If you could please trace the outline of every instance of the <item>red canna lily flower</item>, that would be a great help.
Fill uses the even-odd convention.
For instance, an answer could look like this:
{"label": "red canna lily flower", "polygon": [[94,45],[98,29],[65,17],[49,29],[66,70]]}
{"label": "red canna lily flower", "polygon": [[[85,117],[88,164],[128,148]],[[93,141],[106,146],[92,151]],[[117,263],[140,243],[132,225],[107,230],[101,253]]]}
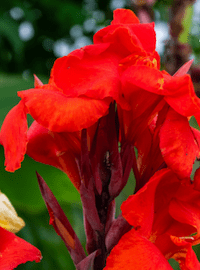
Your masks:
{"label": "red canna lily flower", "polygon": [[[52,69],[49,82],[45,85],[35,76],[35,89],[18,92],[21,101],[8,114],[2,126],[0,140],[4,147],[6,159],[6,170],[11,171],[18,169],[26,153],[36,160],[56,167],[65,172],[79,191],[83,205],[84,220],[87,242],[86,247],[89,255],[87,258],[75,233],[55,198],[42,178],[37,175],[41,191],[50,215],[50,221],[65,243],[77,268],[81,269],[93,267],[103,268],[108,252],[115,246],[107,260],[106,269],[143,269],[151,267],[151,269],[172,269],[167,260],[172,257],[178,261],[182,269],[200,269],[200,265],[192,249],[192,245],[199,243],[199,226],[200,182],[199,171],[196,172],[194,183],[188,181],[195,159],[200,157],[200,132],[189,125],[189,119],[193,114],[200,124],[200,102],[195,94],[190,76],[186,74],[192,62],[186,63],[173,77],[160,69],[160,60],[155,48],[156,38],[153,24],[141,24],[132,11],[121,9],[114,11],[114,18],[111,25],[97,32],[94,37],[94,44],[74,51],[67,56],[57,59]],[[122,218],[114,219],[115,207],[114,198],[119,194],[127,182],[132,166],[136,177],[136,194],[130,197],[122,206],[122,214],[129,224]],[[26,114],[29,113],[35,120],[28,130]],[[113,237],[116,228],[122,237],[115,247],[119,237]],[[138,149],[137,161],[134,146]],[[121,141],[121,153],[118,145]],[[129,231],[130,225],[134,228]]]}
{"label": "red canna lily flower", "polygon": [[199,159],[200,131],[191,127],[189,123],[188,118],[181,115],[171,108],[164,106],[163,108],[137,140],[135,145],[138,151],[137,166],[139,173],[138,177],[136,177],[137,181],[136,191],[140,189],[156,171],[169,166],[176,174],[178,178],[183,179],[189,177],[192,171],[193,165],[197,157]]}
{"label": "red canna lily flower", "polygon": [[[42,127],[38,122],[34,122],[28,133],[28,138],[27,135],[28,128],[27,130],[26,114],[28,110],[23,101],[22,101],[9,112],[2,126],[0,136],[1,142],[4,147],[6,159],[5,163],[7,171],[13,171],[20,167],[20,164],[23,159],[25,153],[28,140],[30,141],[28,150],[29,154],[31,147],[35,147],[33,140],[47,140],[42,148],[38,148],[38,152],[44,153],[45,151],[52,152],[54,156],[53,159],[49,156],[44,160],[41,159],[42,154],[35,159],[60,168],[67,173],[68,170],[63,162],[63,158],[66,159],[67,157],[62,156],[62,152],[67,149],[60,149],[61,142],[65,140],[65,148],[69,148],[72,149],[75,145],[75,153],[72,153],[73,156],[78,150],[79,146],[77,145],[79,139],[78,130],[80,130],[84,127],[92,124],[97,121],[100,116],[105,113],[109,106],[109,102],[101,100],[90,99],[81,97],[79,100],[65,97],[67,98],[65,105],[65,98],[60,96],[60,92],[56,93],[56,87],[52,87],[52,84],[46,85],[50,92],[46,92],[41,85],[38,86],[38,79],[36,79],[36,86],[35,90],[28,90],[28,93],[32,92],[33,93],[32,97],[38,96],[42,96],[46,93],[49,95],[45,98],[47,107],[45,113],[50,110],[54,114],[55,118],[49,117],[50,123],[46,126],[53,126],[47,130],[45,123]],[[70,127],[72,132],[66,133],[63,135],[53,134],[52,131],[70,131]],[[55,149],[55,143],[48,149],[47,149],[54,139],[50,137],[56,137],[58,146]],[[56,115],[56,106],[60,110],[62,106],[65,111],[61,112],[61,111]],[[92,112],[93,118],[88,106],[91,100]],[[72,139],[73,135],[72,134],[73,131],[77,131],[77,135],[74,135],[74,142]],[[70,99],[71,101],[68,107],[71,111],[67,112],[67,104]],[[46,124],[47,120],[45,114],[43,119]],[[35,155],[37,151],[33,151],[33,157]],[[39,97],[38,101],[38,105],[42,108],[40,105]],[[59,121],[57,117],[61,113]],[[73,145],[69,146],[72,141],[73,141]],[[80,116],[85,119],[80,120]],[[59,98],[62,105],[58,102]],[[81,107],[86,109],[82,110],[81,111]],[[54,105],[50,104],[52,101]],[[58,94],[57,98],[55,97]],[[63,118],[67,117],[67,119]]]}
{"label": "red canna lily flower", "polygon": [[[30,113],[37,122],[38,128],[33,127],[30,129],[31,137],[28,153],[38,160],[55,166],[68,173],[74,183],[79,183],[76,163],[76,149],[68,151],[63,151],[57,146],[63,135],[55,135],[55,133],[68,133],[80,132],[83,128],[91,127],[99,119],[107,113],[110,104],[114,99],[117,103],[121,130],[121,138],[122,144],[127,140],[135,145],[153,120],[163,109],[167,105],[186,119],[194,114],[199,122],[200,101],[196,96],[189,75],[185,75],[190,66],[191,62],[187,63],[172,77],[165,72],[159,71],[159,57],[155,50],[155,37],[154,24],[140,24],[133,12],[129,10],[119,9],[114,12],[114,18],[111,25],[97,32],[94,37],[94,44],[75,51],[57,60],[52,69],[49,84],[43,85],[36,77],[34,89],[19,92],[22,101],[9,112],[2,126],[0,140],[4,147],[6,159],[5,163],[7,171],[13,171],[19,168],[27,149],[27,129],[26,114]],[[176,172],[180,178],[189,177],[194,159],[199,156],[198,139],[190,136],[193,150],[189,156],[177,146],[170,147],[172,139],[175,143],[177,137],[166,135],[167,119],[160,131],[160,149],[165,162]],[[30,150],[36,147],[32,140],[48,138],[47,142],[51,140],[52,131],[57,139],[55,149],[55,142],[49,150],[41,148],[41,153],[46,151],[54,157],[45,157],[35,153]],[[187,162],[187,170],[181,173],[173,159],[175,148],[179,155],[180,166]],[[66,161],[71,158],[73,164],[66,167]],[[183,140],[185,140],[188,135],[186,131]],[[72,167],[72,173],[68,168]],[[64,138],[69,137],[65,134]],[[76,140],[77,135],[73,138]]]}
{"label": "red canna lily flower", "polygon": [[[98,32],[94,37],[94,44],[74,51],[67,56],[58,59],[55,63],[52,69],[49,84],[43,85],[39,79],[35,78],[35,88],[17,93],[22,100],[7,115],[1,129],[0,140],[4,147],[6,160],[5,161],[6,170],[13,172],[19,168],[26,152],[27,144],[29,140],[27,137],[28,128],[26,118],[27,112],[33,117],[41,127],[41,135],[32,127],[30,133],[31,138],[40,136],[47,137],[50,143],[51,139],[47,134],[69,132],[69,133],[78,132],[93,125],[103,116],[107,114],[110,103],[115,99],[123,109],[130,110],[130,106],[120,93],[121,86],[119,65],[125,59],[129,58],[133,59],[135,54],[137,57],[151,57],[159,66],[159,57],[155,50],[155,33],[153,24],[141,25],[132,11],[128,10],[121,9],[114,11],[114,19],[111,25]],[[36,156],[43,162],[53,164],[58,167],[67,172],[69,170],[63,167],[60,163],[62,159],[54,156],[53,160],[49,156],[48,161]],[[55,152],[55,144],[49,152]],[[147,34],[151,42],[146,42],[146,38]],[[29,155],[31,150],[32,141],[29,145]],[[76,175],[78,170],[73,166]],[[46,128],[47,135],[43,135]],[[117,37],[122,37],[119,41]],[[61,149],[57,149],[57,154]]]}
{"label": "red canna lily flower", "polygon": [[132,230],[123,236],[118,243],[113,249],[107,260],[105,270],[112,269],[158,269],[172,269],[167,260],[172,257],[179,262],[181,269],[193,270],[200,269],[200,264],[197,259],[192,247],[200,242],[199,212],[200,202],[200,192],[199,185],[200,183],[199,170],[196,171],[194,182],[191,182],[187,179],[180,181],[174,173],[169,169],[162,169],[153,176],[146,185],[135,194],[129,197],[122,205],[122,214],[129,224],[133,226]]}
{"label": "red canna lily flower", "polygon": [[[142,167],[148,168],[146,163],[148,155],[154,160],[156,156],[160,161],[154,164],[158,165],[157,168],[164,162],[181,178],[190,177],[195,159],[199,157],[200,150],[199,147],[199,132],[191,128],[189,124],[189,119],[193,114],[199,122],[200,99],[195,94],[190,76],[185,74],[188,70],[192,62],[191,60],[187,63],[172,77],[165,72],[161,72],[153,65],[153,60],[151,65],[146,65],[145,60],[138,65],[131,60],[122,67],[124,71],[122,77],[122,93],[127,101],[130,105],[131,111],[125,111],[119,107],[119,117],[121,125],[121,132],[123,141],[127,140],[138,148],[140,161],[138,160],[139,164],[143,163]],[[149,127],[153,120],[155,127],[149,134]],[[144,178],[149,179],[156,170],[151,168],[151,174]],[[146,138],[149,138],[149,146],[145,148],[141,145],[148,144]],[[146,151],[149,148],[149,155]],[[159,119],[157,123],[154,119]],[[192,150],[188,154],[188,149]],[[162,157],[159,155],[161,150]],[[143,155],[143,161],[140,160]]]}

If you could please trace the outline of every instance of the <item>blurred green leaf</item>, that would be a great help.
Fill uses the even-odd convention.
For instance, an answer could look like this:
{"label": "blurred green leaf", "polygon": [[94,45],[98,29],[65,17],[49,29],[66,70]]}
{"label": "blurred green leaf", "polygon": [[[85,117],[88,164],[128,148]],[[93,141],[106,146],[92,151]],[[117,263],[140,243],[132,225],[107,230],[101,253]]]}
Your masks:
{"label": "blurred green leaf", "polygon": [[192,20],[193,12],[193,7],[192,5],[188,5],[185,11],[184,17],[182,22],[183,30],[180,35],[179,37],[179,41],[182,43],[188,43],[189,41],[189,34],[191,31]]}
{"label": "blurred green leaf", "polygon": [[194,35],[190,35],[190,45],[191,45],[193,50],[196,54],[200,54],[200,41],[199,36]]}
{"label": "blurred green leaf", "polygon": [[0,17],[0,32],[1,38],[4,37],[8,40],[11,49],[14,53],[13,56],[15,57],[15,61],[19,64],[23,59],[24,54],[23,53],[24,48],[24,44],[22,40],[19,38],[18,29],[18,24],[5,14],[5,16]]}

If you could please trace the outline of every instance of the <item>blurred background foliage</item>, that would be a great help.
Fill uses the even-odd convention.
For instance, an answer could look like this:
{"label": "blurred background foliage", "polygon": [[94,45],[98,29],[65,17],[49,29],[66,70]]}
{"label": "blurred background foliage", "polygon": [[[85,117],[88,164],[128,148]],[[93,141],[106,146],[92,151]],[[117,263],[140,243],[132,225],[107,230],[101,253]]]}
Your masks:
{"label": "blurred background foliage", "polygon": [[[66,55],[73,50],[92,43],[92,35],[101,28],[109,24],[112,18],[112,11],[117,8],[130,8],[137,13],[143,7],[154,21],[157,34],[157,48],[163,62],[166,40],[170,39],[168,24],[170,17],[169,10],[174,0],[145,1],[117,0],[33,0],[10,0],[1,2],[0,17],[0,126],[8,112],[18,102],[17,91],[33,88],[33,74],[37,75],[44,83],[48,82],[49,73],[56,58]],[[19,214],[26,221],[26,226],[18,235],[39,248],[43,256],[42,262],[38,264],[29,262],[16,269],[42,269],[46,270],[57,269],[75,269],[64,244],[49,224],[49,217],[39,190],[35,174],[36,169],[46,181],[63,208],[73,227],[84,245],[85,241],[80,196],[65,174],[47,165],[39,164],[27,156],[22,164],[22,168],[13,174],[4,170],[4,158],[3,149],[0,145],[1,175],[0,188],[9,198]],[[197,68],[200,54],[200,0],[197,0],[194,5],[189,6],[183,21],[184,29],[180,38],[181,42],[189,44],[191,48],[190,57],[194,58]],[[130,179],[122,194],[117,199],[117,215],[120,211],[119,208],[122,201],[127,198],[134,188],[134,178],[132,174]],[[178,269],[177,264],[172,261],[173,269]]]}

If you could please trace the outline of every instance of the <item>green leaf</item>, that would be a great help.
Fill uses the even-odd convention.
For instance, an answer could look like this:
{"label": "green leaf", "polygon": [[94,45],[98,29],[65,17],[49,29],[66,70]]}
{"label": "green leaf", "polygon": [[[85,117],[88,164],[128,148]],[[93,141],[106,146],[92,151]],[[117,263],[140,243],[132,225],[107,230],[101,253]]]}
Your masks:
{"label": "green leaf", "polygon": [[24,56],[24,43],[20,38],[18,32],[18,24],[9,17],[4,14],[4,16],[0,17],[0,33],[1,37],[5,37],[13,51],[16,62],[19,64],[22,60]]}

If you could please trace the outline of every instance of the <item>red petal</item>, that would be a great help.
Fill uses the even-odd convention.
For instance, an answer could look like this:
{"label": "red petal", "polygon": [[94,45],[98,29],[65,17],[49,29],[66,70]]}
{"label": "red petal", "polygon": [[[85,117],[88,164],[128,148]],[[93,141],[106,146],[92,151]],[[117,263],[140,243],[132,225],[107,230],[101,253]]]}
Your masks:
{"label": "red petal", "polygon": [[[169,206],[169,212],[172,217],[176,220],[182,223],[187,224],[194,227],[197,231],[199,236],[200,234],[200,215],[199,211],[200,207],[200,191],[198,191],[197,187],[198,189],[197,181],[199,177],[197,172],[195,175],[194,184],[189,181],[182,181],[180,186]],[[194,239],[198,237],[194,235]],[[189,232],[186,236],[190,235]]]}
{"label": "red petal", "polygon": [[129,28],[132,35],[135,34],[140,41],[144,50],[147,52],[152,53],[154,53],[156,45],[156,34],[154,29],[155,25],[154,23],[149,23],[151,24],[135,24],[130,26]]}
{"label": "red petal", "polygon": [[[169,237],[167,231],[168,233],[169,227],[171,230],[171,227],[173,220],[169,213],[169,206],[170,202],[175,195],[179,187],[181,182],[176,176],[170,169],[163,169],[163,174],[155,193],[154,222],[151,236],[155,242],[155,238],[160,236],[161,241],[161,249],[164,250],[168,248],[170,250],[171,246],[168,242]],[[163,238],[165,242],[166,241],[165,245],[163,247]]]}
{"label": "red petal", "polygon": [[146,237],[149,237],[152,229],[154,208],[154,202],[155,192],[158,184],[162,178],[166,173],[168,171],[164,169],[154,174],[154,175],[145,186],[136,193],[136,194],[129,196],[129,198],[124,202],[123,203],[121,207],[123,217],[143,235]]}
{"label": "red petal", "polygon": [[163,84],[163,74],[159,71],[156,69],[145,66],[139,66],[135,65],[137,66],[131,66],[123,73],[122,78],[122,83],[123,87],[122,90],[126,98],[126,95],[130,95],[130,90],[126,90],[125,86],[127,83],[133,86],[136,86],[150,92],[161,95],[164,95]]}
{"label": "red petal", "polygon": [[106,266],[103,270],[111,270],[132,269],[136,270],[147,269],[155,270],[159,269],[166,270],[172,270],[172,268],[168,262],[156,246],[149,241],[144,237],[141,236],[133,229],[127,233],[121,238],[119,242],[112,250],[110,254],[107,259]]}
{"label": "red petal", "polygon": [[80,58],[71,54],[65,57],[60,58],[56,60],[51,72],[51,77],[50,82],[54,82],[58,88],[62,89],[63,93],[69,97],[77,97],[83,95],[97,99],[103,99],[110,96],[114,98],[117,96],[119,87],[118,68],[119,61],[121,60],[121,54],[116,54],[113,50],[109,48],[110,44],[104,43],[106,44],[96,44],[87,46],[77,51],[81,56]]}
{"label": "red petal", "polygon": [[171,236],[172,241],[175,243],[175,244],[180,246],[180,250],[174,254],[173,258],[179,262],[180,268],[180,269],[185,270],[200,270],[200,264],[193,249],[192,250],[192,245],[186,241],[183,240],[183,239]]}
{"label": "red petal", "polygon": [[30,127],[27,134],[28,138],[27,150],[27,154],[32,158],[37,161],[57,167],[59,167],[58,161],[56,159],[56,153],[58,150],[54,141],[53,136],[50,135],[48,129],[47,129],[40,125],[35,121],[34,121]]}
{"label": "red petal", "polygon": [[35,88],[41,86],[43,86],[43,84],[39,78],[34,74],[34,86]]}
{"label": "red petal", "polygon": [[183,75],[185,76],[176,77],[172,77],[169,79],[165,79],[164,88],[166,92],[166,94],[165,99],[170,106],[179,113],[184,116],[190,116],[194,115],[200,111],[200,103],[199,99],[196,95],[194,89],[191,79],[189,75]]}
{"label": "red petal", "polygon": [[197,258],[195,253],[191,246],[188,249],[186,256],[185,264],[187,268],[185,269],[192,270],[200,270],[200,263]]}
{"label": "red petal", "polygon": [[122,54],[121,50],[123,47],[124,53],[124,57],[128,56],[131,53],[135,53],[138,55],[144,55],[148,52],[154,54],[155,50],[156,41],[156,37],[154,29],[154,23],[149,24],[116,24],[108,26],[98,31],[94,36],[94,43],[105,43],[109,42],[115,44],[114,50],[117,49],[118,53]]}
{"label": "red petal", "polygon": [[[195,227],[197,229],[198,233],[199,236],[200,234],[200,216],[199,211],[200,201],[197,201],[197,194],[194,194],[194,198],[193,201],[189,202],[182,202],[181,199],[173,199],[170,204],[169,208],[169,212],[172,217],[176,220],[182,223],[185,223]],[[186,191],[189,192],[189,190]],[[200,195],[199,193],[198,196]]]}
{"label": "red petal", "polygon": [[114,11],[114,19],[111,23],[111,25],[125,25],[130,31],[132,36],[136,35],[142,44],[143,48],[148,52],[152,52],[155,50],[156,40],[156,35],[154,29],[154,23],[146,24],[139,24],[139,20],[136,16],[131,10],[122,9],[118,9]]}
{"label": "red petal", "polygon": [[[80,184],[80,179],[79,170],[77,166],[76,159],[79,154],[80,156],[78,145],[79,142],[76,134],[58,134],[50,133],[47,129],[40,125],[36,122],[35,120],[29,129],[28,133],[28,137],[27,154],[35,160],[39,162],[51,165],[56,167],[65,172],[68,176],[75,187],[79,190]],[[77,142],[77,150],[75,147]],[[64,136],[64,135],[66,135],[66,140]]]}
{"label": "red petal", "polygon": [[192,170],[193,164],[195,160],[199,153],[198,147],[195,140],[193,133],[189,125],[187,118],[182,116],[176,112],[172,109],[170,109],[166,117],[166,119],[160,131],[160,146],[161,152],[166,163],[178,176],[179,178],[183,178],[190,177]]}
{"label": "red petal", "polygon": [[23,100],[31,115],[37,122],[51,131],[60,132],[66,131],[71,132],[77,131],[90,126],[93,124],[101,117],[105,114],[109,106],[109,101],[102,100],[98,100],[90,99],[85,97],[73,98],[68,98],[63,94],[59,92],[50,91],[46,90],[34,90],[30,90],[18,92],[18,94]]}
{"label": "red petal", "polygon": [[3,123],[1,130],[1,143],[2,143],[4,147],[5,157],[5,162],[6,170],[12,172],[13,172],[21,167],[21,162],[23,161],[26,150],[27,140],[27,128],[28,130],[26,115],[26,109],[22,100],[21,102],[20,100],[19,104],[12,108],[10,112],[7,115]]}
{"label": "red petal", "polygon": [[140,23],[139,20],[136,15],[135,15],[133,11],[126,9],[116,9],[115,11],[114,9],[113,16],[113,22],[112,20],[111,25],[120,24],[129,24]]}
{"label": "red petal", "polygon": [[129,27],[123,26],[111,25],[98,31],[93,37],[94,43],[111,43],[112,45],[111,47],[113,51],[116,51],[118,55],[121,55],[121,59],[128,56],[131,53],[136,53],[136,54],[145,56],[147,54],[146,53],[142,47],[142,45],[140,41],[135,34],[132,34],[128,28]]}
{"label": "red petal", "polygon": [[15,268],[20,264],[25,263],[28,261],[34,261],[34,260],[39,263],[42,258],[40,251],[35,247],[29,243],[22,239],[18,237],[14,234],[0,227],[0,237],[1,241],[0,246],[0,270],[11,270]]}
{"label": "red petal", "polygon": [[176,76],[181,76],[186,74],[189,70],[194,60],[192,60],[194,59],[190,60],[187,62],[181,67],[179,69],[173,76],[175,77]]}

